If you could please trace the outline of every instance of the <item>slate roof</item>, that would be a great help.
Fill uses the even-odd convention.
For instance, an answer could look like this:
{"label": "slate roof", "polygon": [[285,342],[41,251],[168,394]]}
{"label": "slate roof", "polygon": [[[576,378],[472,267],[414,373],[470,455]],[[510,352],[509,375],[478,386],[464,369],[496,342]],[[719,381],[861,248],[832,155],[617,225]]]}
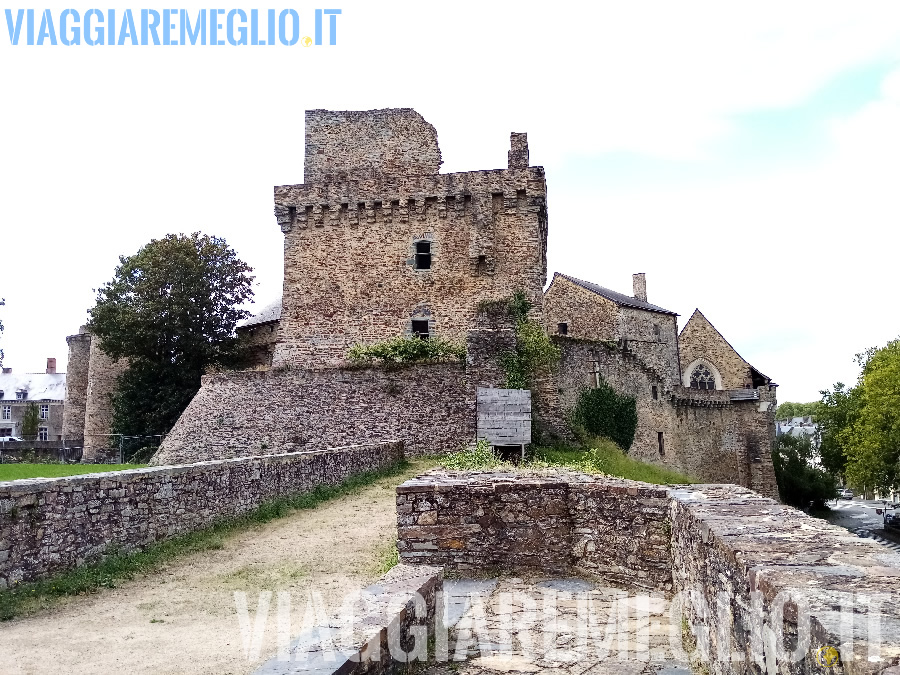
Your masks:
{"label": "slate roof", "polygon": [[237,329],[246,328],[280,320],[281,315],[282,303],[281,299],[270,304],[253,316],[239,323]]}
{"label": "slate roof", "polygon": [[15,401],[17,391],[28,391],[27,400],[32,401],[50,400],[55,401],[65,401],[66,377],[65,373],[48,374],[44,373],[23,374],[11,373],[2,373],[0,377],[0,389],[3,393],[0,399],[7,401]]}
{"label": "slate roof", "polygon": [[588,282],[557,272],[553,276],[563,278],[587,290],[597,294],[621,306],[629,307],[649,311],[677,316],[678,314],[669,310],[621,293],[616,292],[601,286]]}

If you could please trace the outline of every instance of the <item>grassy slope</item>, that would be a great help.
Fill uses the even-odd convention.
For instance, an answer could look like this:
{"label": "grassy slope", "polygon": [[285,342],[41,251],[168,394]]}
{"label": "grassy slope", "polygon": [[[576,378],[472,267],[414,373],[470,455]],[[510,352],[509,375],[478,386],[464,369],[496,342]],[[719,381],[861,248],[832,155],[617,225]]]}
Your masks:
{"label": "grassy slope", "polygon": [[590,443],[590,449],[569,445],[561,445],[537,448],[535,454],[538,459],[551,465],[560,465],[583,471],[600,473],[655,484],[674,484],[696,483],[695,479],[666,468],[641,462],[627,455],[611,441],[604,439],[593,439]]}
{"label": "grassy slope", "polygon": [[23,463],[19,464],[0,464],[0,482],[28,478],[42,477],[50,478],[84,474],[114,471],[128,469],[142,468],[147,465],[129,464],[34,464]]}

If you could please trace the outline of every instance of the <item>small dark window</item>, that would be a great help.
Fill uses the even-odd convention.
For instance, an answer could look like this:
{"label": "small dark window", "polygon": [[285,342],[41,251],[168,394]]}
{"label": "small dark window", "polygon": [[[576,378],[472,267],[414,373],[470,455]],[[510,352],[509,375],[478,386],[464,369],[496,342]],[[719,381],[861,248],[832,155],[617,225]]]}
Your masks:
{"label": "small dark window", "polygon": [[661,334],[661,329],[659,324],[654,324],[653,329],[654,327],[654,333],[657,338],[659,338]]}
{"label": "small dark window", "polygon": [[419,241],[415,243],[415,269],[424,270],[431,269],[432,257],[431,246],[431,242],[427,241]]}
{"label": "small dark window", "polygon": [[429,339],[429,324],[428,320],[412,320],[412,331],[413,335],[421,339]]}
{"label": "small dark window", "polygon": [[652,385],[652,397],[654,400],[658,400],[658,389],[656,385]]}
{"label": "small dark window", "polygon": [[19,400],[27,400],[27,391],[18,391],[16,394],[16,399]]}
{"label": "small dark window", "polygon": [[487,263],[486,259],[486,255],[479,255],[477,259],[476,270],[480,273],[486,272]]}
{"label": "small dark window", "polygon": [[661,456],[665,454],[664,440],[664,436],[663,432],[658,432],[658,449]]}
{"label": "small dark window", "polygon": [[558,334],[563,335],[567,335],[568,333],[568,324],[566,323],[559,323],[558,326]]}

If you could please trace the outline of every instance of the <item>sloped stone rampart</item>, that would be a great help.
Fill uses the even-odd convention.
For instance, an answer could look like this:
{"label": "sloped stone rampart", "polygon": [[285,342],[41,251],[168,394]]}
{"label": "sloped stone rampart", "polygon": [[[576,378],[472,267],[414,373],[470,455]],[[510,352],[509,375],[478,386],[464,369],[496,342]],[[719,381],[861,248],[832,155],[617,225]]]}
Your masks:
{"label": "sloped stone rampart", "polygon": [[270,500],[310,491],[320,485],[335,485],[358,473],[383,469],[403,459],[403,441],[387,442],[297,453],[215,461],[49,479],[31,479],[0,483],[0,588],[71,568],[100,557],[112,547],[127,551],[140,548],[151,543],[208,526],[217,520],[243,514]]}
{"label": "sloped stone rampart", "polygon": [[475,434],[474,392],[470,397],[463,363],[428,363],[395,368],[247,371],[204,376],[201,388],[152,459],[154,465],[181,463],[224,458],[322,449],[331,445],[378,442],[394,439],[403,439],[408,456],[456,451]]}

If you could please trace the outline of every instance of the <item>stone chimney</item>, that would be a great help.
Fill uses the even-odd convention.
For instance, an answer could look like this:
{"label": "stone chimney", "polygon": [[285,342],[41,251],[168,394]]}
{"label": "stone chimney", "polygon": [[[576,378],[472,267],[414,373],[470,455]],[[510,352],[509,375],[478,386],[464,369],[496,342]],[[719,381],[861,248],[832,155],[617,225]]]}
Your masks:
{"label": "stone chimney", "polygon": [[633,275],[633,295],[636,299],[647,302],[646,278],[645,273],[637,273]]}
{"label": "stone chimney", "polygon": [[56,374],[56,358],[49,357],[47,358],[46,373],[49,374]]}
{"label": "stone chimney", "polygon": [[527,138],[527,133],[522,133],[512,132],[510,138],[510,150],[508,153],[508,169],[519,168],[528,168],[529,164],[529,152]]}

